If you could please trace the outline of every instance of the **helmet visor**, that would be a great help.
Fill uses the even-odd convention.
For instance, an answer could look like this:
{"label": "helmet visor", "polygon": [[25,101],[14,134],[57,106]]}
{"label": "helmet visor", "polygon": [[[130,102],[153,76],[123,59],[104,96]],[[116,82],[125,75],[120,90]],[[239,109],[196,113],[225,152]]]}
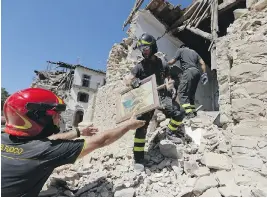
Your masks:
{"label": "helmet visor", "polygon": [[139,48],[143,55],[148,56],[150,55],[151,51],[151,50],[150,46],[146,46],[148,45],[144,46],[140,46]]}

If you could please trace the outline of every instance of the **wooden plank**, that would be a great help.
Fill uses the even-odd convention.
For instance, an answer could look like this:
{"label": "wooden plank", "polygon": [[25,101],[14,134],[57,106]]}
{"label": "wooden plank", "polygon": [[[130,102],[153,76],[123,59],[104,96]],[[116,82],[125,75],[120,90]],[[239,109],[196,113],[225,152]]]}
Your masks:
{"label": "wooden plank", "polygon": [[200,2],[197,2],[193,3],[181,17],[170,27],[170,30],[172,30],[179,26],[180,25],[186,20],[190,18],[191,15],[195,10],[199,3]]}
{"label": "wooden plank", "polygon": [[191,26],[195,24],[196,20],[197,20],[200,13],[203,9],[207,2],[207,0],[203,0],[203,3],[201,7],[196,15],[195,19],[194,19],[190,25]]}
{"label": "wooden plank", "polygon": [[203,19],[205,15],[205,18],[208,14],[208,11],[210,8],[214,0],[210,0],[209,4],[208,5],[208,6],[199,19],[196,20],[198,20],[195,26],[195,27],[199,27],[198,26]]}
{"label": "wooden plank", "polygon": [[186,26],[189,24],[190,24],[190,22],[194,19],[196,18],[194,18],[196,13],[198,13],[199,10],[204,1],[205,0],[202,0],[198,5],[197,7],[191,16]]}
{"label": "wooden plank", "polygon": [[176,29],[179,31],[179,32],[184,30],[185,29],[186,29],[197,35],[198,35],[208,40],[212,40],[212,38],[211,34],[203,31],[197,28],[191,27],[187,27],[184,25],[185,26],[181,26]]}
{"label": "wooden plank", "polygon": [[144,1],[145,0],[136,0],[134,7],[131,12],[127,19],[124,23],[123,26],[123,31],[124,29],[131,21],[133,17],[136,12],[141,6]]}

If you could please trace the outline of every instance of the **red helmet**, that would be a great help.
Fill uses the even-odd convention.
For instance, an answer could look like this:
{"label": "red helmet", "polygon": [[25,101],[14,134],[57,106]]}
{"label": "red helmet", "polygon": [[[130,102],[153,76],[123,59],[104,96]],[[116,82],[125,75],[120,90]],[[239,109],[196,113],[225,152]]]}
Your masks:
{"label": "red helmet", "polygon": [[16,136],[20,136],[29,137],[36,136],[41,133],[44,128],[48,123],[49,118],[53,124],[59,126],[60,112],[65,111],[66,107],[62,99],[61,99],[52,92],[48,90],[40,88],[29,88],[17,92],[8,97],[4,105],[4,114],[6,121],[6,125],[4,131],[9,134]]}

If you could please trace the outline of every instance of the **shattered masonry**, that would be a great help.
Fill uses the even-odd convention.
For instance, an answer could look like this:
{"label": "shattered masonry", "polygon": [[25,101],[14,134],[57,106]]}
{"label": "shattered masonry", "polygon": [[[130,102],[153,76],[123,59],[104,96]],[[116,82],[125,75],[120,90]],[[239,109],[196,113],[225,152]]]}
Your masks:
{"label": "shattered masonry", "polygon": [[[147,146],[148,153],[145,157],[149,160],[151,166],[137,172],[133,171],[132,160],[133,133],[127,134],[117,142],[109,146],[91,153],[85,158],[80,160],[74,165],[68,165],[60,167],[54,171],[46,185],[59,191],[66,196],[155,196],[159,197],[180,196],[201,196],[205,197],[238,196],[246,197],[257,196],[267,196],[267,95],[267,8],[257,12],[252,10],[241,16],[229,27],[227,35],[219,39],[217,48],[218,78],[220,95],[219,99],[220,107],[220,120],[222,127],[215,125],[214,117],[200,110],[198,117],[185,124],[204,133],[199,146],[193,143],[182,147],[177,147],[166,141],[161,141],[159,145],[153,143],[156,134],[160,134],[168,121],[161,112],[157,112],[154,123],[150,124],[150,131],[147,135],[148,139]],[[99,89],[96,100],[94,120],[95,126],[99,126],[103,129],[115,127],[116,107],[116,91],[121,90],[123,86],[119,79],[133,66],[133,61],[126,58],[131,48],[131,44],[125,44],[125,39],[122,43],[114,45],[110,52],[107,69],[107,84]],[[56,188],[58,179],[66,181],[69,189]],[[174,158],[163,157],[171,153]],[[157,127],[154,133],[155,122]]]}

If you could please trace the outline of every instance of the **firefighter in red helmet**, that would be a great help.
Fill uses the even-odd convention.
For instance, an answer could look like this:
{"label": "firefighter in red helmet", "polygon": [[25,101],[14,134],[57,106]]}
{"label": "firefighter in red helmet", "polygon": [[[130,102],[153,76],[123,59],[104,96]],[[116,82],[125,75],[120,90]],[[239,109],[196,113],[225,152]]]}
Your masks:
{"label": "firefighter in red helmet", "polygon": [[[89,126],[81,131],[77,129],[73,131],[65,133],[59,133],[59,127],[60,113],[66,110],[66,106],[63,101],[51,91],[39,88],[29,88],[17,92],[11,95],[6,101],[3,108],[6,121],[6,125],[4,131],[1,135],[1,196],[11,196],[15,197],[22,196],[38,196],[44,184],[55,168],[65,164],[74,163],[78,158],[86,155],[96,149],[107,145],[115,141],[124,135],[127,131],[136,129],[143,126],[146,122],[132,118],[121,126],[116,128],[99,133],[97,128]],[[73,139],[82,136],[92,136],[81,139],[73,140]]]}

